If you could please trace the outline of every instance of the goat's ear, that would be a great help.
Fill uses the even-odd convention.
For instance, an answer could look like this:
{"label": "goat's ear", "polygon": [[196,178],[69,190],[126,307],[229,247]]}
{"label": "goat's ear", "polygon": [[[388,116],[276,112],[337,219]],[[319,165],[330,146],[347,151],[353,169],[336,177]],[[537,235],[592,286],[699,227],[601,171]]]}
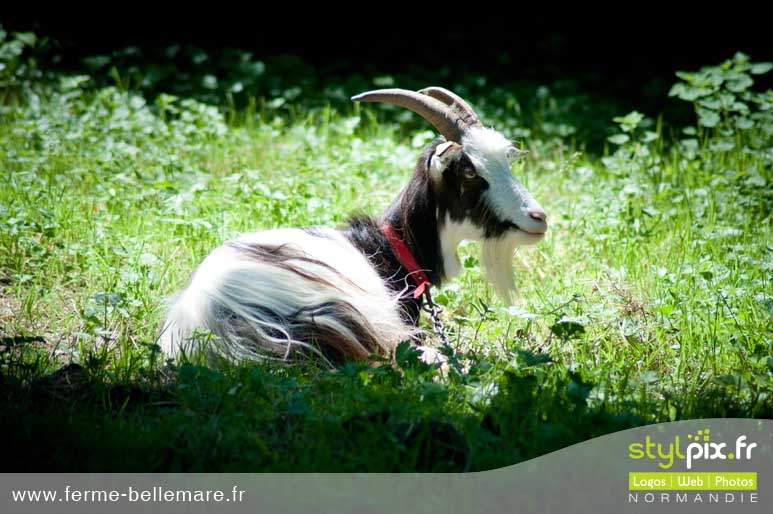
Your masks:
{"label": "goat's ear", "polygon": [[510,146],[507,150],[506,154],[508,162],[511,164],[517,160],[521,158],[526,156],[529,152],[528,150],[520,149],[514,146]]}
{"label": "goat's ear", "polygon": [[433,155],[430,160],[429,170],[432,177],[440,177],[447,167],[461,155],[462,147],[460,144],[453,142],[446,142],[437,146]]}

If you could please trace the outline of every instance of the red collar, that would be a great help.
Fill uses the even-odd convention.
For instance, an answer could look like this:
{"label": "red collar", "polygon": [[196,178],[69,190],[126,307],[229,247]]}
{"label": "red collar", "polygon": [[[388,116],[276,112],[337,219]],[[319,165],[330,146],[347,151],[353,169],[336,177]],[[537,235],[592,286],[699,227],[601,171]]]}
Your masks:
{"label": "red collar", "polygon": [[418,264],[410,250],[394,228],[387,222],[382,225],[382,229],[387,238],[394,253],[400,263],[406,270],[416,284],[416,288],[413,295],[415,299],[420,297],[431,283],[426,273]]}

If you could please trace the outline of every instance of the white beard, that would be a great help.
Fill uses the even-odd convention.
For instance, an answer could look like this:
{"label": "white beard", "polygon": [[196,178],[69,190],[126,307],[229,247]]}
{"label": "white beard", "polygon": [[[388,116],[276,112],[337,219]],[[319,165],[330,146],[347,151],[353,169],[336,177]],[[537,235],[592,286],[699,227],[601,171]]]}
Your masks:
{"label": "white beard", "polygon": [[542,235],[533,235],[520,231],[509,231],[498,238],[482,239],[481,250],[481,257],[487,277],[499,297],[508,305],[512,303],[515,289],[512,260],[516,246],[533,244],[542,239]]}
{"label": "white beard", "polygon": [[513,272],[512,259],[517,242],[517,238],[512,233],[506,233],[502,237],[491,239],[483,239],[481,246],[481,259],[483,263],[487,278],[494,288],[497,295],[507,304],[511,304],[515,290],[515,286]]}

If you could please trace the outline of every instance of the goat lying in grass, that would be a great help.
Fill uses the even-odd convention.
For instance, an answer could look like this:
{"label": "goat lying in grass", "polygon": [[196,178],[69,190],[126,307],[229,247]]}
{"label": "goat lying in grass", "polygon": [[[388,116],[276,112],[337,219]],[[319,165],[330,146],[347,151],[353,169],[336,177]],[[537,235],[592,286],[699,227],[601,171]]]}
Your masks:
{"label": "goat lying in grass", "polygon": [[[234,360],[275,358],[285,360],[301,355],[316,355],[331,361],[366,358],[372,354],[389,355],[400,342],[416,337],[423,289],[453,278],[461,269],[456,247],[463,240],[482,241],[482,258],[488,278],[499,295],[508,300],[513,291],[512,256],[516,246],[540,241],[547,229],[545,212],[511,173],[511,161],[521,153],[500,132],[484,127],[471,107],[455,93],[434,86],[418,92],[396,89],[376,90],[353,97],[353,101],[386,102],[412,110],[430,122],[443,135],[424,148],[409,182],[381,219],[356,217],[342,230],[320,227],[276,229],[246,234],[217,248],[204,260],[170,310],[160,338],[162,348],[172,356],[180,350],[213,352]],[[198,328],[208,329],[215,337],[205,343],[193,333]]]}

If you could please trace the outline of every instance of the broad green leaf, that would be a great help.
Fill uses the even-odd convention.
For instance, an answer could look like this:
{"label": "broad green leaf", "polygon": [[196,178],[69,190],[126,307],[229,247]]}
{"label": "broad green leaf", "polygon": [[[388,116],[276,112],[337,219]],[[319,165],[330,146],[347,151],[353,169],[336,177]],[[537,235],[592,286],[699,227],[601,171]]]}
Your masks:
{"label": "broad green leaf", "polygon": [[773,67],[773,63],[769,62],[765,62],[761,63],[756,63],[751,65],[750,73],[757,75],[761,75],[769,72]]}
{"label": "broad green leaf", "polygon": [[551,332],[562,339],[570,339],[579,337],[585,333],[585,327],[581,324],[572,320],[563,319],[558,321],[550,327]]}
{"label": "broad green leaf", "polygon": [[723,152],[721,153],[727,152],[733,149],[735,145],[733,141],[729,139],[720,139],[713,141],[710,145],[710,150],[717,152]]}
{"label": "broad green leaf", "polygon": [[733,77],[727,81],[726,86],[729,90],[737,93],[744,91],[753,85],[754,81],[749,75],[745,74],[738,74]]}
{"label": "broad green leaf", "polygon": [[542,353],[535,353],[518,349],[517,352],[519,358],[523,359],[525,366],[537,366],[554,362],[554,361],[549,355]]}
{"label": "broad green leaf", "polygon": [[217,78],[213,75],[209,74],[202,77],[202,87],[212,90],[217,89],[218,85]]}
{"label": "broad green leaf", "polygon": [[83,64],[92,69],[98,69],[110,63],[110,57],[105,55],[97,55],[88,57],[82,59]]}
{"label": "broad green leaf", "polygon": [[750,112],[748,107],[745,103],[741,102],[734,102],[730,108],[729,110],[730,110],[742,113],[746,113]]}
{"label": "broad green leaf", "polygon": [[750,58],[747,54],[745,54],[742,52],[738,52],[733,56],[733,61],[738,64],[742,64],[748,62]]}
{"label": "broad green leaf", "polygon": [[669,96],[676,96],[681,99],[687,101],[692,102],[704,96],[711,94],[711,91],[707,89],[703,89],[689,86],[683,83],[678,83],[673,86],[669,92]]}
{"label": "broad green leaf", "polygon": [[677,96],[681,98],[681,95],[683,95],[686,89],[686,85],[685,84],[680,82],[673,85],[669,91],[668,95],[672,97]]}
{"label": "broad green leaf", "polygon": [[617,145],[622,145],[626,143],[630,140],[629,136],[625,134],[615,134],[617,135],[610,136],[606,139],[611,142]]}
{"label": "broad green leaf", "polygon": [[394,77],[387,75],[375,77],[373,79],[373,84],[379,87],[389,87],[394,86],[395,82]]}
{"label": "broad green leaf", "polygon": [[717,126],[721,120],[720,115],[713,111],[699,107],[697,108],[698,118],[699,124],[705,127],[709,127],[709,128]]}
{"label": "broad green leaf", "polygon": [[505,312],[509,315],[513,317],[517,317],[523,319],[534,319],[538,317],[538,315],[527,311],[517,306],[510,306],[505,309]]}
{"label": "broad green leaf", "polygon": [[697,155],[700,146],[698,140],[694,138],[688,138],[680,141],[681,150],[688,159],[694,159]]}
{"label": "broad green leaf", "polygon": [[20,41],[24,44],[31,47],[35,45],[36,41],[36,35],[32,32],[19,32],[14,34],[15,38]]}
{"label": "broad green leaf", "polygon": [[721,101],[717,98],[712,98],[707,98],[701,99],[698,103],[699,105],[708,109],[714,110],[718,110],[721,106]]}
{"label": "broad green leaf", "polygon": [[622,117],[616,117],[612,120],[619,124],[620,124],[622,129],[627,132],[632,132],[644,118],[643,114],[636,111],[633,111]]}
{"label": "broad green leaf", "polygon": [[723,93],[717,96],[720,104],[720,108],[723,110],[730,110],[736,98],[735,95],[727,93]]}
{"label": "broad green leaf", "polygon": [[736,120],[736,126],[738,129],[747,130],[753,127],[754,126],[754,122],[748,118],[744,117],[738,117]]}
{"label": "broad green leaf", "polygon": [[725,75],[718,70],[708,75],[708,82],[715,90],[719,88],[725,80]]}

